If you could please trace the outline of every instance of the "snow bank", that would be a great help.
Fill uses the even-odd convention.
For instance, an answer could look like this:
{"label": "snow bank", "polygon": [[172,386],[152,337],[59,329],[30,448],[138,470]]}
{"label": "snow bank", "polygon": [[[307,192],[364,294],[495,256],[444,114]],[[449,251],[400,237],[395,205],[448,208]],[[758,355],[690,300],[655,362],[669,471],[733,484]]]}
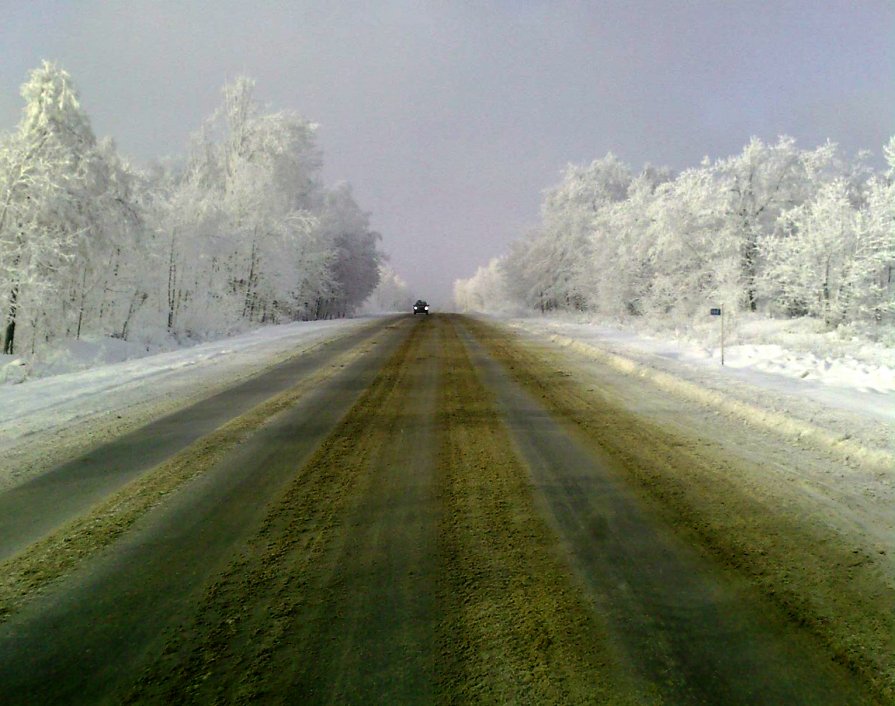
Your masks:
{"label": "snow bank", "polygon": [[840,388],[886,395],[895,392],[895,369],[886,366],[869,364],[849,356],[841,358],[789,351],[778,345],[744,345],[728,348],[725,354],[725,364],[731,368],[766,372],[771,374],[806,380],[815,380],[824,385]]}
{"label": "snow bank", "polygon": [[[172,351],[151,355],[144,349],[110,339],[72,343],[44,360],[41,371],[50,376],[12,384],[0,385],[0,449],[25,436],[59,427],[83,418],[111,413],[155,399],[163,399],[225,384],[285,357],[364,324],[368,319],[305,322],[264,327],[243,335]],[[0,373],[10,382],[21,382],[23,362],[6,355],[7,362],[0,361]],[[142,351],[142,357],[132,358]]]}
{"label": "snow bank", "polygon": [[887,470],[895,469],[895,459],[891,431],[895,416],[895,351],[866,341],[839,342],[838,356],[831,352],[826,333],[812,335],[791,325],[783,332],[776,321],[765,328],[755,323],[750,334],[755,341],[797,337],[807,350],[795,350],[778,343],[744,341],[743,328],[737,332],[737,344],[725,348],[725,366],[721,366],[718,339],[701,344],[693,340],[646,334],[628,329],[549,318],[506,319],[509,325],[548,339],[627,374],[645,378],[665,390],[790,437],[824,447],[842,457]]}

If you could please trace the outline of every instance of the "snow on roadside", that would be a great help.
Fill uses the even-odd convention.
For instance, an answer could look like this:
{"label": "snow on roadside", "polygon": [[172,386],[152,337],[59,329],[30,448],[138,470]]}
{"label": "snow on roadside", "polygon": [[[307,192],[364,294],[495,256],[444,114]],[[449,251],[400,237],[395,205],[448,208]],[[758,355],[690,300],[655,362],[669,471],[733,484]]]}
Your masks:
{"label": "snow on roadside", "polygon": [[368,323],[369,319],[344,319],[331,321],[306,322],[264,327],[243,335],[177,350],[80,370],[101,352],[88,344],[70,349],[67,359],[56,359],[57,369],[75,370],[16,384],[0,385],[0,452],[35,434],[44,435],[69,424],[100,416],[106,416],[155,401],[170,401],[181,396],[191,396],[222,387],[291,355]]}
{"label": "snow on roadside", "polygon": [[[895,419],[895,350],[860,341],[832,352],[823,334],[813,334],[803,331],[768,331],[776,322],[763,326],[753,322],[748,336],[739,331],[733,345],[725,347],[725,365],[721,367],[718,334],[706,328],[706,343],[648,334],[610,326],[575,322],[567,318],[503,318],[511,326],[569,347],[627,373],[648,378],[663,389],[735,415],[752,423],[804,440],[810,439],[848,458],[869,462],[879,468],[893,468],[895,453],[892,430]],[[780,344],[788,337],[798,339],[799,349]]]}

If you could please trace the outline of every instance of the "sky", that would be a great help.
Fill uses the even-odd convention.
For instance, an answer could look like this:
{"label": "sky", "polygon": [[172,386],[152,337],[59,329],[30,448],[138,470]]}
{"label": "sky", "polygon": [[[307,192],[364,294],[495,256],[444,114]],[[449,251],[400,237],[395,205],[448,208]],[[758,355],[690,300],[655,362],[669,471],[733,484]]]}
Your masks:
{"label": "sky", "polygon": [[867,148],[877,155],[895,130],[895,0],[614,0],[575,2],[526,0],[464,1],[321,0],[312,2],[155,0],[95,1],[0,0],[0,131],[13,130],[22,109],[19,87],[44,58],[54,61],[70,72],[98,136],[112,136],[123,153],[138,163],[185,152],[190,136],[218,104],[223,83],[245,73],[257,81],[256,95],[274,110],[291,109],[318,123],[327,184],[348,180],[396,269],[416,295],[447,308],[454,279],[467,277],[536,224],[543,190],[556,183],[567,163],[586,164],[610,151],[637,170],[646,163],[680,169],[738,153],[753,135],[772,142],[785,133],[807,148],[833,139],[850,155]]}

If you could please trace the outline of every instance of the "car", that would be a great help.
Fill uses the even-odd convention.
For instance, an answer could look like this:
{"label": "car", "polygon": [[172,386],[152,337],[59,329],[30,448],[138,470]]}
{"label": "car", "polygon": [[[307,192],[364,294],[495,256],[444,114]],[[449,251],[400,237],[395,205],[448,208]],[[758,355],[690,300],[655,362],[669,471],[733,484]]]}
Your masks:
{"label": "car", "polygon": [[414,315],[419,313],[429,315],[429,306],[427,302],[423,300],[417,300],[413,307],[413,311]]}

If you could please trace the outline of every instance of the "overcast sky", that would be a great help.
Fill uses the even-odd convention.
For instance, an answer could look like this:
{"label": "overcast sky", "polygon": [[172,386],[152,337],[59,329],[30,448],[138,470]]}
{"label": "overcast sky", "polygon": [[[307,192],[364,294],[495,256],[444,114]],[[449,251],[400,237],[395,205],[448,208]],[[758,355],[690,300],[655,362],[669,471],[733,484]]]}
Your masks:
{"label": "overcast sky", "polygon": [[808,148],[832,138],[851,154],[864,147],[878,153],[895,130],[895,4],[894,0],[800,1],[757,0],[553,2],[530,0],[486,2],[340,2],[187,1],[71,2],[0,0],[0,130],[11,130],[20,117],[19,86],[42,59],[52,59],[71,72],[98,136],[113,136],[124,153],[138,161],[184,152],[189,136],[217,104],[222,83],[244,72],[257,80],[257,96],[275,109],[295,109],[319,124],[327,182],[351,181],[360,205],[369,212],[395,267],[418,295],[447,304],[453,279],[470,275],[537,221],[541,190],[555,183],[567,162],[587,163],[610,150],[635,168],[649,162],[678,169],[739,152],[752,134],[770,141],[786,133]]}

